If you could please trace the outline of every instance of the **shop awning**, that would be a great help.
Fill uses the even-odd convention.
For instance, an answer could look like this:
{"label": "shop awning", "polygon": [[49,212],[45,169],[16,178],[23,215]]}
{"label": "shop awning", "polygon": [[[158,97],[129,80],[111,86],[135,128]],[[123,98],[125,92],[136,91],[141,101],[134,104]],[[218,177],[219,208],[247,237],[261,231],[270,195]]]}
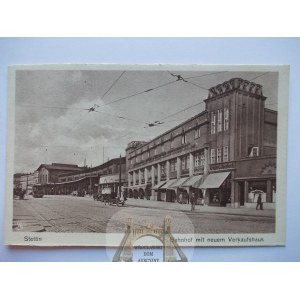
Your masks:
{"label": "shop awning", "polygon": [[188,180],[188,177],[183,177],[185,178],[180,178],[176,180],[167,188],[171,189],[175,189],[179,187]]}
{"label": "shop awning", "polygon": [[221,185],[229,175],[231,173],[229,172],[223,172],[219,173],[216,173],[210,174],[206,177],[204,181],[200,186],[199,188],[219,188]]}
{"label": "shop awning", "polygon": [[151,185],[147,184],[142,184],[140,185],[130,186],[127,188],[132,189],[136,189],[143,188],[143,189]]}
{"label": "shop awning", "polygon": [[178,180],[176,179],[172,179],[166,182],[166,184],[161,188],[163,189],[167,189],[174,183],[176,183],[174,182]]}
{"label": "shop awning", "polygon": [[200,185],[202,181],[203,177],[203,175],[195,175],[197,176],[192,176],[188,178],[189,179],[185,181],[182,185],[182,187],[186,188],[187,187],[191,187],[198,188]]}
{"label": "shop awning", "polygon": [[162,187],[162,186],[166,184],[166,181],[162,181],[160,182],[151,189],[157,190]]}

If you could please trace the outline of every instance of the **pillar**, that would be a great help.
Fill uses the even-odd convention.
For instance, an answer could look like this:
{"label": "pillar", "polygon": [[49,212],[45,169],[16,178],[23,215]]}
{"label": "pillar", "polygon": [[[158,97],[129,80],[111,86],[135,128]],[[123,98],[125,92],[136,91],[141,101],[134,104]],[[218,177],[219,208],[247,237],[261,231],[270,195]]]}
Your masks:
{"label": "pillar", "polygon": [[152,186],[151,193],[151,200],[155,200],[155,190],[153,188],[155,184],[155,169],[154,165],[152,165],[151,170],[151,182]]}
{"label": "pillar", "polygon": [[166,161],[166,180],[169,181],[170,179],[170,162],[168,161]]}
{"label": "pillar", "polygon": [[181,158],[179,157],[177,157],[177,178],[178,180],[181,176]]}
{"label": "pillar", "polygon": [[247,203],[248,201],[249,188],[249,184],[248,181],[245,181],[244,184],[244,202]]}
{"label": "pillar", "polygon": [[189,176],[193,176],[194,172],[194,156],[191,152],[189,155]]}
{"label": "pillar", "polygon": [[137,172],[133,171],[133,185],[136,185],[136,173]]}
{"label": "pillar", "polygon": [[272,184],[271,180],[267,180],[267,189],[266,198],[266,202],[271,203],[272,201]]}
{"label": "pillar", "polygon": [[233,180],[231,182],[231,206],[234,208],[238,208],[239,206],[239,199],[238,195],[239,189],[238,182],[237,182]]}
{"label": "pillar", "polygon": [[129,171],[128,174],[127,179],[128,177],[127,181],[128,179],[128,187],[132,186],[131,185],[131,175]]}
{"label": "pillar", "polygon": [[157,169],[157,174],[158,184],[161,180],[161,166],[158,162]]}
{"label": "pillar", "polygon": [[209,148],[204,148],[204,175],[207,175],[209,171]]}
{"label": "pillar", "polygon": [[147,166],[144,170],[144,174],[145,184],[147,184],[148,180],[148,169]]}
{"label": "pillar", "polygon": [[138,184],[141,185],[141,181],[142,177],[141,174],[142,176],[141,171],[142,170],[138,170],[138,181],[139,179]]}

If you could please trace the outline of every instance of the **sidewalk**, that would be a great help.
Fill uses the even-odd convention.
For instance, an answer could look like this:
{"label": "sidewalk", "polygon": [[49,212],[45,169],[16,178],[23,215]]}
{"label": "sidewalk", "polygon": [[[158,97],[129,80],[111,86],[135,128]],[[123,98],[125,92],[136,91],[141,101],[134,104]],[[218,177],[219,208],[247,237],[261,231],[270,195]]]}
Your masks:
{"label": "sidewalk", "polygon": [[[261,210],[257,210],[253,208],[237,208],[225,207],[209,206],[205,205],[205,206],[196,205],[196,210],[192,213],[200,213],[223,214],[240,215],[247,216],[275,217],[275,210],[269,209]],[[126,206],[132,206],[149,208],[167,210],[173,210],[186,212],[190,212],[191,207],[190,204],[182,204],[170,202],[157,201],[141,199],[128,198],[126,202]]]}

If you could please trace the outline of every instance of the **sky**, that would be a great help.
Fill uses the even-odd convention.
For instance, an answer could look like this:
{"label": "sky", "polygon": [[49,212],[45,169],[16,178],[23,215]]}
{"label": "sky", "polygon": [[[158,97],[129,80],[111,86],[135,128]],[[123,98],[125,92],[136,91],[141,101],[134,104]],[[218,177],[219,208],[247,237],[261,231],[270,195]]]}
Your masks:
{"label": "sky", "polygon": [[[235,77],[239,77],[262,85],[267,108],[277,110],[277,96],[278,74],[274,72],[260,72],[174,71],[133,71],[116,70],[16,70],[15,120],[15,153],[14,172],[34,172],[41,163],[68,163],[83,166],[85,159],[88,166],[96,166],[110,159],[125,155],[125,149],[128,143],[133,140],[139,140],[148,141],[204,110],[203,100],[207,98],[209,88]],[[173,74],[179,74],[190,82],[177,81]],[[155,121],[165,122],[157,126],[149,127]],[[183,111],[186,108],[196,104],[200,104]],[[95,111],[88,110],[95,107]],[[150,89],[154,89],[147,92],[143,92]]]}

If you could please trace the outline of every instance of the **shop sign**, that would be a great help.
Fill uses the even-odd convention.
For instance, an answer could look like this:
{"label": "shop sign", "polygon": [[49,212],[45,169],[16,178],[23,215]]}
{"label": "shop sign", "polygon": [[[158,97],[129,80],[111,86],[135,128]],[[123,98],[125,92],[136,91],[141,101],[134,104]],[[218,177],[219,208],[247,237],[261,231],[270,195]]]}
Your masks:
{"label": "shop sign", "polygon": [[234,168],[234,163],[232,162],[226,162],[228,163],[224,163],[212,165],[210,167],[211,170],[217,170],[226,169],[230,169]]}

